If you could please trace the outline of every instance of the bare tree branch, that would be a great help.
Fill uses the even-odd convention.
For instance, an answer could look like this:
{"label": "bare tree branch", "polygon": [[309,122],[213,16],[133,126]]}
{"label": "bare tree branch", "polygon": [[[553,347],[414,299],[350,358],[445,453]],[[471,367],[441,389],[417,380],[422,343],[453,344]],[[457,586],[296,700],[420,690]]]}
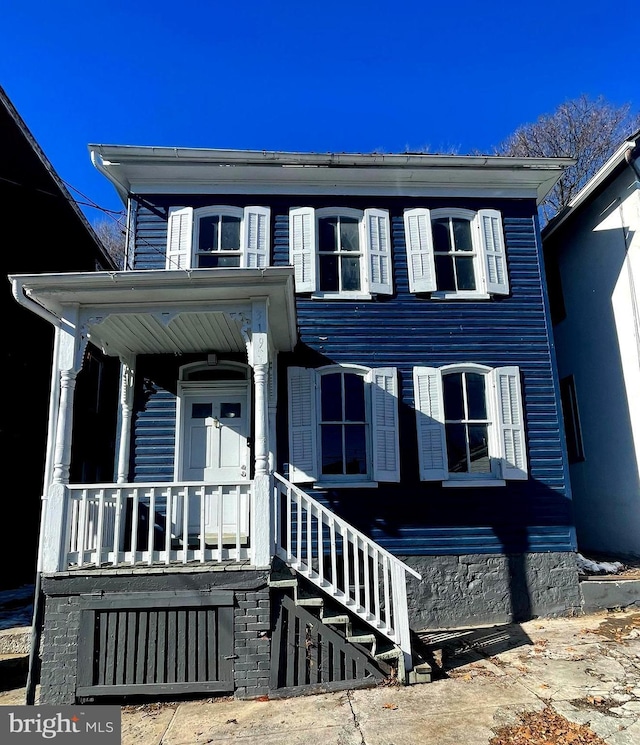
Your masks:
{"label": "bare tree branch", "polygon": [[594,100],[583,94],[578,98],[564,102],[553,113],[540,116],[536,122],[523,125],[495,149],[496,154],[517,157],[571,157],[577,160],[575,165],[565,170],[562,177],[540,207],[541,217],[544,224],[566,206],[569,202],[608,159],[625,138],[640,128],[640,113],[631,114],[630,104],[617,107],[609,103],[601,96]]}
{"label": "bare tree branch", "polygon": [[108,253],[116,263],[118,269],[123,269],[124,265],[124,260],[126,240],[126,216],[124,212],[117,216],[98,220],[93,224],[93,228]]}

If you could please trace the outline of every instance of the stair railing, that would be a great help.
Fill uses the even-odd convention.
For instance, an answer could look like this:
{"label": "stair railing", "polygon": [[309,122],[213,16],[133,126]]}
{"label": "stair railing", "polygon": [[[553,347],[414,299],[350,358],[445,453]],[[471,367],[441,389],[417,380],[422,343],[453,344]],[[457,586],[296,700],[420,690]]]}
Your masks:
{"label": "stair railing", "polygon": [[274,521],[276,553],[286,563],[336,601],[400,647],[404,655],[405,670],[411,670],[411,650],[406,587],[406,575],[410,574],[420,580],[422,576],[417,572],[278,473],[274,473]]}

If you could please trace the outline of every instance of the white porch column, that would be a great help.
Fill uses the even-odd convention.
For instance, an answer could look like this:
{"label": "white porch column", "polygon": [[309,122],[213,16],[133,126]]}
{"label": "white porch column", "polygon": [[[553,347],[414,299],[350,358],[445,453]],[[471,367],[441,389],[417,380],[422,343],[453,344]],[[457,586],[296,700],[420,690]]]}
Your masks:
{"label": "white porch column", "polygon": [[47,501],[45,516],[46,524],[43,528],[41,550],[43,572],[54,572],[64,569],[65,553],[65,544],[67,537],[67,526],[69,519],[67,498],[67,485],[69,481],[73,418],[73,407],[77,373],[81,367],[86,341],[81,335],[77,325],[73,326],[69,323],[67,327],[57,332],[57,357],[54,361],[54,366],[59,372],[59,383],[51,393],[52,402],[57,400],[57,413],[52,406],[52,412],[55,416],[55,425],[52,433],[55,438],[53,445],[52,482],[45,486],[45,497]]}
{"label": "white porch column", "polygon": [[267,301],[254,301],[252,309],[252,329],[249,361],[253,368],[255,411],[254,434],[254,477],[253,500],[251,515],[251,538],[253,550],[253,564],[257,566],[269,566],[272,554],[272,519],[269,462],[267,407],[268,393],[267,389],[268,371]]}
{"label": "white porch column", "polygon": [[129,476],[129,468],[132,416],[135,379],[135,360],[123,360],[121,362],[120,387],[120,396],[118,417],[116,481],[120,484],[127,483]]}
{"label": "white porch column", "polygon": [[73,407],[77,370],[60,370],[60,400],[57,419],[55,453],[54,458],[53,483],[68,484],[71,453],[72,425],[73,421]]}

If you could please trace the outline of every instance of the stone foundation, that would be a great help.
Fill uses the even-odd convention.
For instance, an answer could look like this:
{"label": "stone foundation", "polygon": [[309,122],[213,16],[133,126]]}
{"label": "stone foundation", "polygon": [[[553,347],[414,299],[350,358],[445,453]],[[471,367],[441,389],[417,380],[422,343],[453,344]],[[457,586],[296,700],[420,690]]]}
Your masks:
{"label": "stone foundation", "polygon": [[519,622],[533,618],[576,614],[582,612],[582,605],[575,554],[570,552],[508,554],[487,554],[452,556],[399,556],[403,561],[422,574],[421,582],[409,576],[407,586],[410,627],[416,631],[422,630]]}

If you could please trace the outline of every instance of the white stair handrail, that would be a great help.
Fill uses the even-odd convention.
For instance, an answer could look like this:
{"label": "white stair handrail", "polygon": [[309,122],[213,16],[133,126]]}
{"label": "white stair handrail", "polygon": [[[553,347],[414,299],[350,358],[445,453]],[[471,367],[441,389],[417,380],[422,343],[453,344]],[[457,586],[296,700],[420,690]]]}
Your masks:
{"label": "white stair handrail", "polygon": [[[274,473],[274,541],[277,554],[289,565],[335,600],[399,646],[404,654],[405,670],[411,670],[411,651],[406,588],[406,574],[421,580],[421,575],[356,528],[278,473]],[[324,548],[328,541],[328,555]]]}

